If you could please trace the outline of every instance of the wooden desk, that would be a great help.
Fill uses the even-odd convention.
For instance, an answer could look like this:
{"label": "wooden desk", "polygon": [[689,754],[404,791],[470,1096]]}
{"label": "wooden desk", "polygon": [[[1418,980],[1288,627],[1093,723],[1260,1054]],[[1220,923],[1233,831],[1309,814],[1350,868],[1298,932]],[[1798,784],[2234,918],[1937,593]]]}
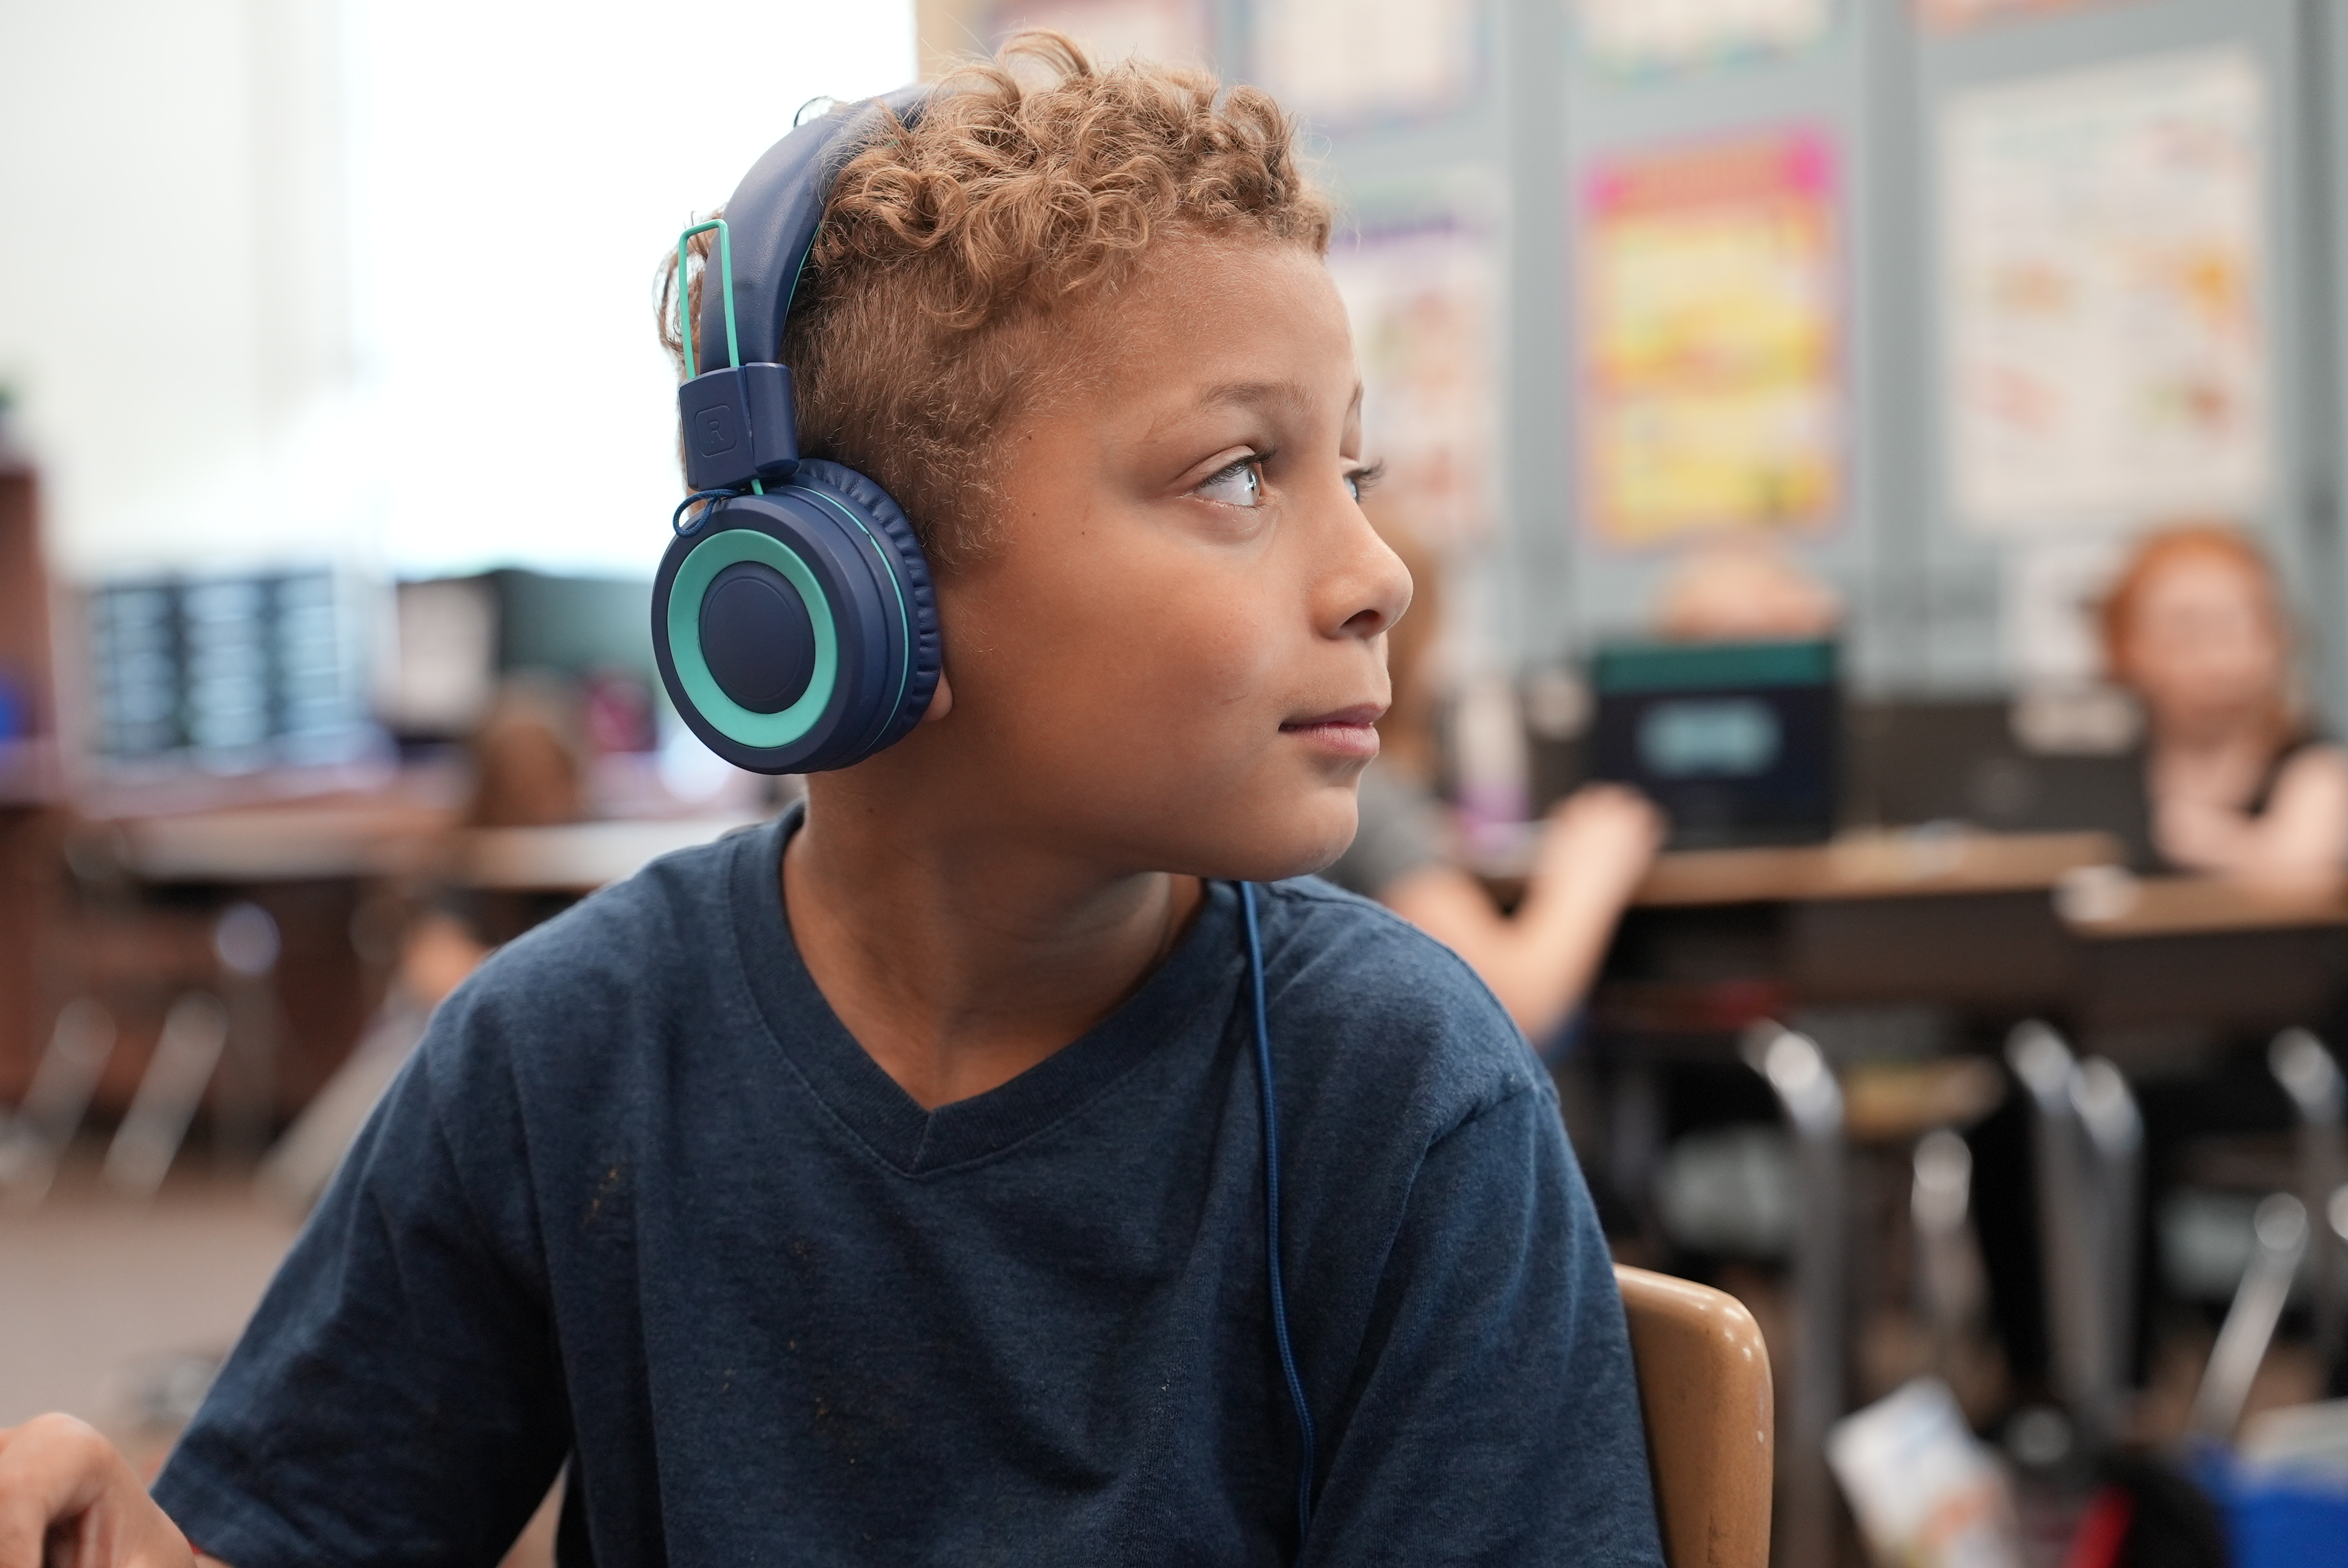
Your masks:
{"label": "wooden desk", "polygon": [[2297,1023],[2323,1025],[2348,985],[2348,898],[2338,894],[2264,890],[2210,877],[2138,878],[2100,872],[2076,879],[2059,889],[2056,903],[2075,952],[2074,1015],[2080,1027],[2125,1040],[2113,1049],[2126,1054],[2151,1055],[2191,1050],[2190,1031],[2258,1032]]}
{"label": "wooden desk", "polygon": [[1929,830],[1855,834],[1818,845],[1676,852],[1662,856],[1633,898],[1639,907],[1864,899],[2048,890],[2082,867],[2116,864],[2123,855],[2116,839],[2096,833],[2014,835]]}
{"label": "wooden desk", "polygon": [[427,872],[452,824],[453,813],[445,806],[387,796],[325,799],[123,818],[105,825],[125,869],[142,881],[159,884],[240,884],[370,878]]}
{"label": "wooden desk", "polygon": [[2063,886],[2056,905],[2071,931],[2084,941],[2104,943],[2178,935],[2348,927],[2348,896],[2338,890],[2307,891],[2261,888],[2207,876],[2135,877],[2117,871],[2073,880]]}
{"label": "wooden desk", "polygon": [[2066,877],[2117,859],[2117,843],[2098,834],[2001,836],[1960,831],[1859,834],[1823,845],[1677,853],[1663,856],[1627,912],[1608,964],[1599,1009],[1639,1031],[1704,1034],[1735,1015],[1807,1005],[1931,1004],[2015,1016],[2060,1009],[2071,987],[2070,948],[2051,893]]}
{"label": "wooden desk", "polygon": [[1681,853],[1662,856],[1626,915],[1601,986],[1599,1021],[1652,1036],[1717,1034],[1750,1015],[1807,1006],[1927,1005],[1996,1023],[2044,1015],[2123,1055],[2188,1052],[2209,1039],[2321,1020],[2348,979],[2348,897],[2271,895],[2206,877],[2133,878],[2117,866],[2118,845],[2104,835],[1999,835],[1928,831],[1866,834],[1816,846]]}
{"label": "wooden desk", "polygon": [[[458,886],[490,896],[486,904],[510,905],[511,920],[492,920],[493,938],[513,935],[602,884],[626,876],[660,854],[712,839],[750,819],[737,816],[597,822],[557,827],[469,831],[455,826],[456,810],[423,788],[132,815],[82,824],[86,843],[138,885],[182,890],[156,898],[94,896],[75,917],[46,933],[60,988],[100,998],[124,1026],[125,1039],[100,1099],[117,1109],[135,1088],[167,1004],[181,990],[229,986],[211,947],[212,922],[221,904],[248,898],[271,913],[281,937],[281,957],[265,981],[284,1026],[271,1048],[279,1111],[297,1109],[345,1056],[382,992],[387,956],[366,949],[361,930],[386,881]],[[0,1054],[0,1093],[15,1094],[32,1071],[32,1050]]]}
{"label": "wooden desk", "polygon": [[342,797],[124,818],[102,825],[125,869],[141,881],[156,884],[244,885],[405,876],[432,877],[483,891],[582,894],[629,876],[660,855],[706,842],[760,818],[748,814],[595,821],[545,827],[463,829],[448,806],[395,794]]}
{"label": "wooden desk", "polygon": [[482,891],[582,894],[632,875],[657,856],[705,843],[762,819],[753,814],[716,816],[594,822],[559,826],[470,830],[459,835],[456,858],[457,880]]}

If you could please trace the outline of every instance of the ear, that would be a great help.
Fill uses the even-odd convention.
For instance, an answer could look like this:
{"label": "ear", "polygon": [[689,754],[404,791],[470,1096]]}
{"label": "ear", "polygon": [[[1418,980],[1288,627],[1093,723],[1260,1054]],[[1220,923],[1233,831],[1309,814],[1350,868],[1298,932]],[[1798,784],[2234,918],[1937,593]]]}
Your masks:
{"label": "ear", "polygon": [[953,702],[952,688],[947,673],[942,669],[939,673],[934,692],[920,723],[925,724],[942,720],[951,712]]}

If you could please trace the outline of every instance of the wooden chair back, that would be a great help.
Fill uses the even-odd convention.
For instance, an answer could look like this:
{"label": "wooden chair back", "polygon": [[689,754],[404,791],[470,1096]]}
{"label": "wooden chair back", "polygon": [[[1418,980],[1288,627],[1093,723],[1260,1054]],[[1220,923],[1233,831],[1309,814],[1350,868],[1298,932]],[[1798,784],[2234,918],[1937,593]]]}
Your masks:
{"label": "wooden chair back", "polygon": [[1766,1568],[1769,1560],[1774,1436],[1773,1389],[1766,1348],[1756,1320],[1740,1302],[1722,1291],[1645,1270],[1618,1266],[1616,1275],[1624,1306],[1637,1376],[1665,1558],[1671,1568]]}

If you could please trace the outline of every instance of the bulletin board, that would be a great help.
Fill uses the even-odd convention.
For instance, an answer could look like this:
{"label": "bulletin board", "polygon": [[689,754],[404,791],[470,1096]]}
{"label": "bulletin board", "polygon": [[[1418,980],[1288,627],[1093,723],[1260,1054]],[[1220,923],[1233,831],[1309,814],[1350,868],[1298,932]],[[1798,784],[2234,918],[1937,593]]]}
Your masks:
{"label": "bulletin board", "polygon": [[1251,8],[1251,75],[1282,104],[1321,130],[1420,120],[1447,114],[1475,97],[1487,77],[1486,0],[1260,0]]}
{"label": "bulletin board", "polygon": [[1501,325],[1505,278],[1496,194],[1468,186],[1418,200],[1371,192],[1356,206],[1354,221],[1333,243],[1327,262],[1348,310],[1365,386],[1364,424],[1366,453],[1386,466],[1381,492],[1432,545],[1453,547],[1488,542],[1498,528],[1503,418]]}
{"label": "bulletin board", "polygon": [[996,43],[1023,28],[1046,28],[1068,35],[1098,62],[1113,61],[1131,56],[1171,64],[1206,64],[1213,58],[1211,21],[1204,0],[1004,0],[990,12],[989,38]]}
{"label": "bulletin board", "polygon": [[2262,300],[2264,90],[2250,56],[2223,46],[1973,89],[1949,99],[1939,128],[1948,470],[1952,512],[1976,531],[2008,535],[2131,523],[2197,511],[2240,517],[2262,504],[2271,485],[2271,416]]}
{"label": "bulletin board", "polygon": [[1825,136],[1807,130],[1696,144],[1599,163],[1582,191],[1583,448],[1588,517],[1600,538],[1624,548],[1660,545],[1702,532],[1816,532],[1834,520],[1841,500],[1844,412],[1838,347],[1835,159]]}
{"label": "bulletin board", "polygon": [[2122,0],[1914,0],[1918,19],[1926,28],[1940,32],[1956,32],[1980,26],[2040,15],[2122,3]]}
{"label": "bulletin board", "polygon": [[1674,70],[1736,58],[1795,52],[1824,35],[1831,19],[1832,0],[1581,0],[1579,7],[1584,55],[1603,69],[1626,75]]}

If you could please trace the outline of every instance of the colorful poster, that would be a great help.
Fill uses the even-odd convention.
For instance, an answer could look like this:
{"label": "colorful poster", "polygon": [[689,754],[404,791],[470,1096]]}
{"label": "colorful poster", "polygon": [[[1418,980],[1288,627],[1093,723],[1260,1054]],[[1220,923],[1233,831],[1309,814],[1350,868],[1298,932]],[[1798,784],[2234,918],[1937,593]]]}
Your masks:
{"label": "colorful poster", "polygon": [[1484,0],[1261,0],[1252,8],[1254,72],[1259,82],[1288,108],[1323,129],[1384,120],[1423,118],[1450,110],[1473,97],[1484,77]]}
{"label": "colorful poster", "polygon": [[1824,138],[1806,131],[1643,153],[1598,167],[1583,195],[1583,455],[1588,511],[1600,536],[1622,546],[1652,546],[1708,530],[1811,531],[1829,524],[1838,508],[1844,417],[1837,318],[1838,299],[1833,153]]}
{"label": "colorful poster", "polygon": [[1984,25],[2044,14],[2084,8],[2090,5],[2116,4],[2120,0],[1914,0],[1916,15],[1927,29],[1939,32],[1956,32]]}
{"label": "colorful poster", "polygon": [[1677,69],[1750,56],[1787,53],[1809,45],[1825,33],[1831,16],[1831,0],[1579,0],[1584,52],[1603,68],[1626,73]]}
{"label": "colorful poster", "polygon": [[1940,140],[1947,463],[1953,511],[1969,525],[1995,533],[2118,525],[2199,512],[2238,516],[2261,503],[2271,478],[2268,360],[2261,308],[2263,93],[2248,55],[2220,48],[1981,89],[1953,98],[1944,111]]}
{"label": "colorful poster", "polygon": [[1166,64],[1205,65],[1213,59],[1210,21],[1204,0],[1010,0],[994,7],[990,35],[994,44],[1023,28],[1048,28],[1072,36],[1097,63],[1136,57]]}
{"label": "colorful poster", "polygon": [[1346,303],[1365,381],[1364,424],[1366,453],[1386,466],[1380,493],[1427,542],[1445,548],[1489,539],[1498,521],[1502,411],[1500,336],[1504,278],[1495,201],[1469,198],[1430,205],[1390,205],[1383,217],[1375,207],[1333,243],[1328,264]]}

